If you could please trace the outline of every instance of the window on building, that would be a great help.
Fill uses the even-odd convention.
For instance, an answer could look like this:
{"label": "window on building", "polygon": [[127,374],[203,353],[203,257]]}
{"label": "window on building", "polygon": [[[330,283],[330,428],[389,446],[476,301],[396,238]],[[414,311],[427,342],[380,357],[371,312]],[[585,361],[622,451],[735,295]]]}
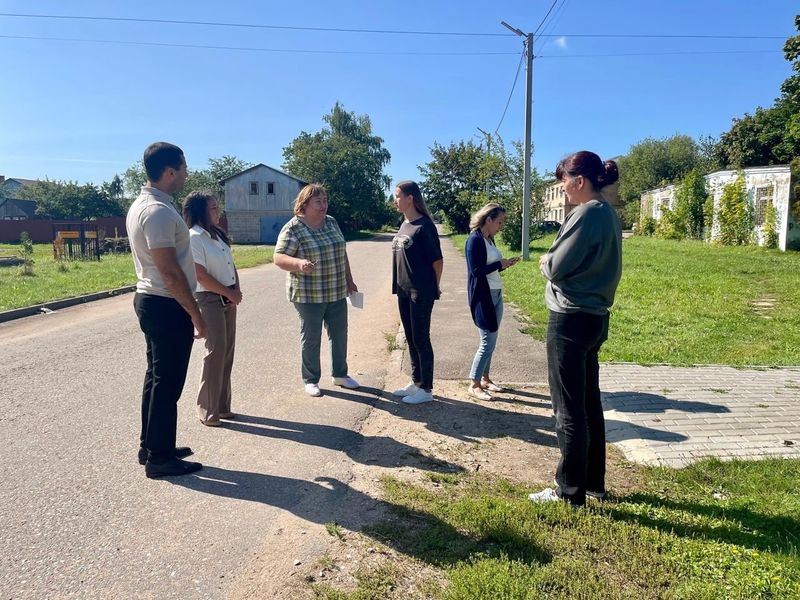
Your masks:
{"label": "window on building", "polygon": [[765,215],[767,206],[772,205],[774,200],[774,185],[768,185],[766,186],[761,186],[756,188],[755,193],[755,223],[758,227],[764,225],[765,219]]}
{"label": "window on building", "polygon": [[251,183],[250,181],[250,195],[258,195],[259,193],[259,189],[258,182],[256,182],[252,181]]}
{"label": "window on building", "polygon": [[275,186],[274,182],[268,182],[267,185],[267,194],[272,196],[275,192],[274,188]]}

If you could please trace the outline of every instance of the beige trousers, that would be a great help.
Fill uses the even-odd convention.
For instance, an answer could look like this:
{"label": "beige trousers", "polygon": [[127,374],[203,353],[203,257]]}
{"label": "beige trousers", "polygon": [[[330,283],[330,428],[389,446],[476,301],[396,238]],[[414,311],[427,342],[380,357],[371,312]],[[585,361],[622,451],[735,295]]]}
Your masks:
{"label": "beige trousers", "polygon": [[219,420],[220,414],[231,413],[231,374],[234,358],[236,326],[236,304],[223,305],[219,295],[209,292],[199,292],[195,294],[201,313],[206,325],[205,350],[202,368],[201,381],[197,401],[198,417],[202,420]]}

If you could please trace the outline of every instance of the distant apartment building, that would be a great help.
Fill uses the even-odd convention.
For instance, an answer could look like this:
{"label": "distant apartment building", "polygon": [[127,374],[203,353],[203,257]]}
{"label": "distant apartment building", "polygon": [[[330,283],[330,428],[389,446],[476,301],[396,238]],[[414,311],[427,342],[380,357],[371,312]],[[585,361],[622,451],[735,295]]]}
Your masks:
{"label": "distant apartment building", "polygon": [[[566,217],[576,205],[570,204],[565,196],[561,182],[555,181],[547,186],[544,195],[543,220],[548,221],[555,221],[562,224]],[[619,194],[619,181],[613,184],[602,188],[602,195],[618,212],[622,209],[622,205]]]}

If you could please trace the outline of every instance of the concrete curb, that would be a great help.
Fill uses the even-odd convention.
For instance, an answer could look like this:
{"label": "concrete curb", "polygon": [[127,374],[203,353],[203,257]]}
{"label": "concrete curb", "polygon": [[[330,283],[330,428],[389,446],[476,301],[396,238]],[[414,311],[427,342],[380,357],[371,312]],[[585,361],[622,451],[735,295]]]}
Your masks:
{"label": "concrete curb", "polygon": [[45,312],[57,310],[84,303],[111,297],[135,291],[137,286],[133,285],[115,289],[103,291],[76,297],[63,299],[27,307],[0,312],[0,323],[26,317]]}

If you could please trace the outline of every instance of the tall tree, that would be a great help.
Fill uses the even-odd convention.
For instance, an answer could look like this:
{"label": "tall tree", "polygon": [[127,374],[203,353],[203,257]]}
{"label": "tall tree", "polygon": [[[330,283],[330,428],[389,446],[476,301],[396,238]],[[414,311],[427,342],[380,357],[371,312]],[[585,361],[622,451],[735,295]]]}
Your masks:
{"label": "tall tree", "polygon": [[102,189],[90,184],[81,185],[73,181],[55,181],[44,179],[37,182],[20,190],[20,197],[37,201],[36,215],[57,219],[72,218],[82,218],[82,219],[123,215],[123,208],[108,196]]}
{"label": "tall tree", "polygon": [[619,194],[625,206],[625,220],[632,223],[638,220],[640,196],[645,191],[675,182],[686,176],[701,160],[700,150],[697,144],[690,136],[677,134],[667,138],[661,139],[647,138],[633,145],[627,154],[618,161],[620,176]]}
{"label": "tall tree", "polygon": [[108,198],[119,205],[122,210],[127,210],[128,206],[124,200],[124,185],[121,177],[116,173],[110,182],[105,182],[100,186],[102,191],[105,193]]}
{"label": "tall tree", "polygon": [[[716,159],[725,166],[735,168],[776,164],[787,164],[800,155],[800,34],[787,39],[783,48],[785,58],[792,63],[793,74],[782,83],[781,95],[772,106],[767,108],[757,107],[753,114],[746,113],[743,117],[734,119],[731,129],[722,135],[716,151]],[[795,27],[800,33],[800,14],[795,19]]]}
{"label": "tall tree", "polygon": [[331,214],[346,228],[351,230],[368,227],[377,227],[387,223],[393,218],[394,212],[386,201],[386,194],[391,181],[384,171],[390,160],[390,153],[383,147],[383,139],[373,133],[370,117],[347,111],[337,101],[329,114],[322,117],[327,126],[316,133],[301,132],[283,151],[284,159],[283,168],[294,175],[309,182],[319,182],[327,189]]}
{"label": "tall tree", "polygon": [[432,211],[441,213],[449,226],[455,231],[461,233],[467,232],[470,216],[475,207],[477,197],[485,192],[487,176],[491,181],[499,178],[498,173],[487,173],[485,167],[486,152],[471,140],[453,143],[445,147],[435,142],[431,150],[431,160],[419,169],[424,178],[421,186]]}
{"label": "tall tree", "polygon": [[[219,183],[224,179],[249,168],[252,164],[231,155],[225,155],[220,158],[210,158],[206,169],[194,169],[190,167],[187,179],[182,191],[175,195],[176,204],[181,205],[184,198],[190,192],[203,190],[213,192],[224,205],[224,187]],[[125,200],[121,203],[126,210],[138,195],[147,178],[143,163],[140,159],[123,173],[122,178]]]}

